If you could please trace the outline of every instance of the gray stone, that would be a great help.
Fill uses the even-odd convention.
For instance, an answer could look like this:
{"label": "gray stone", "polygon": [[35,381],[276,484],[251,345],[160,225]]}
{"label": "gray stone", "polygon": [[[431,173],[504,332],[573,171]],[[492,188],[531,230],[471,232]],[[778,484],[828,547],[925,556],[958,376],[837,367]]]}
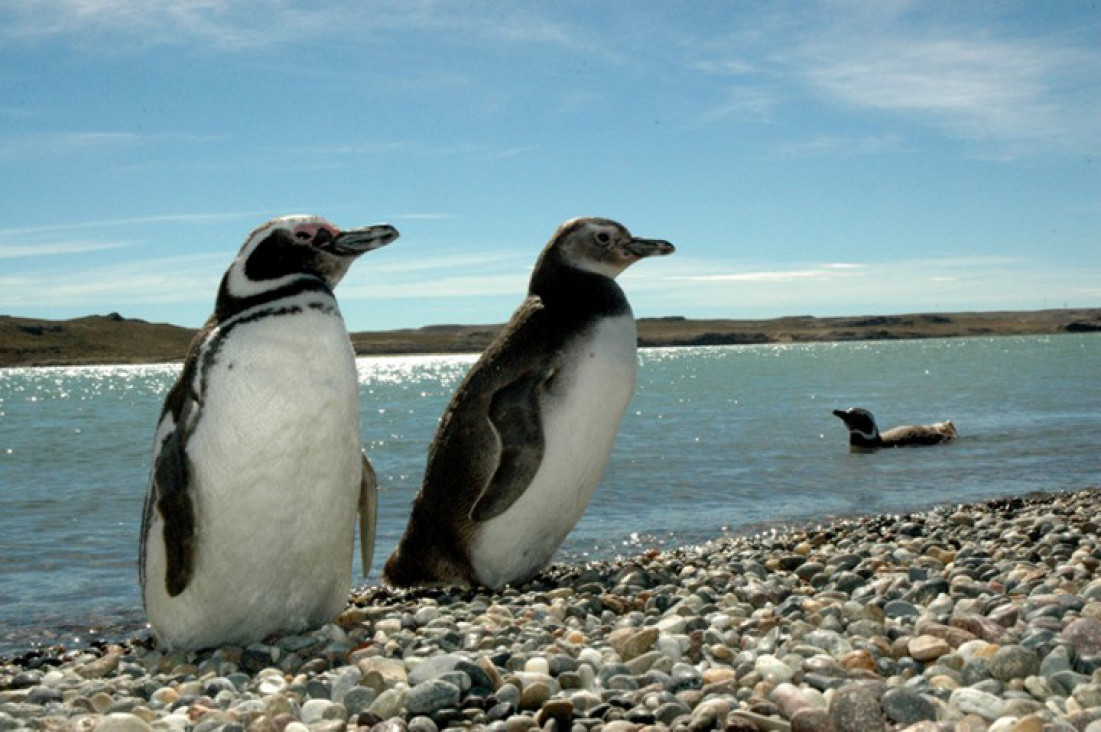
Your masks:
{"label": "gray stone", "polygon": [[1062,639],[1070,645],[1076,657],[1089,657],[1101,654],[1101,620],[1090,618],[1078,618],[1069,623],[1063,630],[1061,634]]}
{"label": "gray stone", "polygon": [[378,695],[376,691],[370,688],[361,686],[357,686],[346,693],[343,698],[342,702],[350,714],[354,715],[366,711],[375,700]]}
{"label": "gray stone", "polygon": [[883,718],[883,712],[879,699],[881,687],[878,683],[854,682],[845,685],[835,691],[829,706],[829,715],[838,732],[878,732],[886,729]]}
{"label": "gray stone", "polygon": [[357,686],[362,675],[358,668],[354,667],[346,667],[333,674],[331,685],[330,699],[335,702],[343,702],[345,695]]}
{"label": "gray stone", "polygon": [[462,691],[453,684],[441,679],[433,678],[418,684],[410,689],[405,700],[405,706],[411,715],[431,714],[441,709],[458,705]]}
{"label": "gray stone", "polygon": [[833,732],[837,729],[828,709],[823,708],[807,708],[799,711],[791,718],[790,723],[791,732]]}
{"label": "gray stone", "polygon": [[909,725],[925,720],[936,720],[936,707],[930,701],[913,689],[906,687],[898,687],[886,691],[880,699],[880,703],[884,712],[890,720],[898,724]]}
{"label": "gray stone", "polygon": [[408,683],[414,687],[426,681],[455,670],[463,662],[470,663],[464,657],[453,654],[444,654],[427,658],[421,662],[408,673]]}
{"label": "gray stone", "polygon": [[1006,645],[1001,647],[990,657],[986,661],[986,666],[992,676],[1000,681],[1007,682],[1013,679],[1022,679],[1028,676],[1038,674],[1040,667],[1040,660],[1034,652],[1017,645]]}
{"label": "gray stone", "polygon": [[883,608],[885,615],[890,618],[917,617],[920,613],[920,609],[912,603],[902,600],[891,600],[886,603]]}
{"label": "gray stone", "polygon": [[368,711],[375,714],[382,719],[388,719],[397,715],[400,711],[404,703],[406,692],[398,688],[384,690],[370,706]]}
{"label": "gray stone", "polygon": [[438,732],[438,726],[430,717],[424,716],[416,716],[409,720],[407,727],[408,732]]}
{"label": "gray stone", "polygon": [[962,687],[953,691],[948,702],[965,714],[976,714],[989,722],[999,718],[1002,714],[1004,707],[1004,701],[995,695],[969,687]]}
{"label": "gray stone", "polygon": [[653,715],[655,722],[668,726],[672,724],[673,720],[682,715],[688,715],[692,713],[692,709],[687,705],[679,701],[673,702],[666,702],[656,708]]}
{"label": "gray stone", "polygon": [[333,702],[327,699],[309,699],[302,704],[300,713],[301,721],[306,724],[309,725],[324,719],[327,711],[334,706]]}
{"label": "gray stone", "polygon": [[1046,677],[1050,677],[1061,671],[1066,671],[1071,669],[1071,664],[1069,652],[1067,648],[1063,646],[1056,646],[1043,658],[1040,664],[1039,674]]}

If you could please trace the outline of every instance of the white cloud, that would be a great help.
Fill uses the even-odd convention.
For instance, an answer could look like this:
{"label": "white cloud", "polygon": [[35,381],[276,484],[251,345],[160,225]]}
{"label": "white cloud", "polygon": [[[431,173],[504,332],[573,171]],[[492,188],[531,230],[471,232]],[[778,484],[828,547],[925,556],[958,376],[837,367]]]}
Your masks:
{"label": "white cloud", "polygon": [[540,44],[564,47],[592,54],[607,55],[602,44],[587,42],[580,29],[520,6],[455,4],[433,0],[375,0],[371,2],[341,2],[297,3],[280,0],[15,0],[0,6],[0,39],[24,43],[65,36],[85,45],[103,47],[103,40],[122,35],[130,42],[113,50],[161,45],[190,45],[197,43],[232,53],[320,38],[360,41],[394,30],[447,33],[456,40],[471,39],[518,44]]}
{"label": "white cloud", "polygon": [[235,212],[196,214],[172,214],[88,221],[30,227],[20,227],[0,229],[0,238],[34,236],[74,230],[167,223],[177,223],[197,225],[204,225],[244,219],[254,219],[258,217],[275,215],[268,211],[240,211]]}
{"label": "white cloud", "polygon": [[0,161],[30,157],[64,157],[76,154],[163,144],[186,144],[207,143],[221,139],[215,136],[170,133],[154,134],[143,134],[115,131],[61,131],[37,133],[11,137],[0,142]]}
{"label": "white cloud", "polygon": [[[865,126],[910,121],[972,146],[972,153],[1001,158],[1051,152],[1096,153],[1101,147],[1101,48],[1075,40],[1073,33],[1021,35],[991,12],[984,21],[966,23],[967,11],[939,14],[923,3],[825,3],[763,8],[727,27],[704,32],[686,47],[687,69],[714,79],[726,97],[703,115],[705,121],[740,120],[780,122],[797,113],[805,122],[814,99],[861,114]],[[897,151],[905,145],[900,132],[855,137],[820,135],[783,147],[778,154],[791,156],[856,154],[863,155]]]}
{"label": "white cloud", "polygon": [[806,50],[812,61],[802,71],[814,87],[830,97],[856,107],[917,115],[953,134],[976,141],[1057,143],[1067,133],[1082,133],[1076,115],[1097,107],[1090,103],[1076,110],[1081,101],[1059,95],[1059,80],[1081,74],[1081,69],[1101,67],[1101,55],[1092,49],[1051,47],[1040,42],[1002,41],[975,34],[929,39],[892,35],[858,44],[834,42]]}
{"label": "white cloud", "polygon": [[701,282],[785,282],[810,279],[828,279],[831,273],[825,269],[761,271],[738,273],[703,275],[683,277],[683,279]]}
{"label": "white cloud", "polygon": [[626,287],[637,312],[680,314],[701,317],[771,317],[796,313],[830,314],[981,309],[1027,309],[1044,307],[1048,300],[1092,307],[1096,302],[1100,271],[1023,258],[975,256],[824,265],[735,267],[714,262],[686,259],[670,264],[663,274],[637,287]]}
{"label": "white cloud", "polygon": [[838,157],[858,157],[901,152],[905,151],[905,146],[900,136],[895,134],[880,134],[864,137],[850,137],[827,135],[820,135],[804,141],[783,144],[776,148],[774,155],[783,158]]}
{"label": "white cloud", "polygon": [[37,244],[10,244],[0,243],[0,259],[27,258],[33,258],[45,256],[54,256],[74,254],[122,248],[132,246],[135,242],[112,241],[108,242],[77,240]]}
{"label": "white cloud", "polygon": [[80,308],[87,312],[103,309],[117,310],[127,306],[146,304],[213,302],[218,283],[230,259],[225,253],[187,255],[130,261],[78,269],[39,270],[0,276],[0,308],[17,309],[23,312],[43,311],[55,308]]}

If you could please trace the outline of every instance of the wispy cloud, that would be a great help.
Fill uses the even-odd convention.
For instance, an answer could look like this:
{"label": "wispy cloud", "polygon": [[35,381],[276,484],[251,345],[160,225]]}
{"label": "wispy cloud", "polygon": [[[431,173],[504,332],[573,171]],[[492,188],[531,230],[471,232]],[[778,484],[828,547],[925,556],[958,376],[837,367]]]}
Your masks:
{"label": "wispy cloud", "polygon": [[858,157],[905,151],[905,146],[900,136],[893,134],[880,134],[864,137],[818,136],[808,140],[783,144],[775,148],[774,155],[783,158],[846,157]]}
{"label": "wispy cloud", "polygon": [[[1069,134],[1079,138],[1086,133],[1083,115],[1099,110],[1095,101],[1060,95],[1062,80],[1084,75],[1082,70],[1101,67],[1101,54],[1095,49],[1054,46],[1040,41],[1007,41],[976,34],[926,38],[895,32],[857,44],[826,40],[804,50],[807,61],[801,72],[818,92],[852,107],[915,115],[953,135],[973,141],[1015,145],[1042,144],[1046,147],[1061,147]],[[1099,137],[1095,131],[1084,142],[1097,145]]]}
{"label": "wispy cloud", "polygon": [[42,312],[53,308],[78,307],[89,313],[98,309],[118,310],[126,306],[148,304],[212,302],[217,284],[228,263],[225,253],[188,255],[128,261],[79,269],[38,270],[14,274],[0,275],[0,308]]}
{"label": "wispy cloud", "polygon": [[77,222],[29,227],[19,227],[0,229],[0,239],[16,237],[37,236],[75,230],[135,226],[163,223],[205,225],[237,220],[250,219],[273,215],[270,211],[253,210],[249,211],[206,213],[168,214]]}
{"label": "wispy cloud", "polygon": [[331,0],[319,3],[290,3],[279,0],[149,0],[17,0],[0,5],[0,39],[26,43],[58,37],[70,37],[85,45],[120,36],[130,39],[132,47],[199,44],[229,52],[240,52],[263,47],[277,47],[309,39],[328,38],[351,41],[394,30],[446,33],[455,40],[470,39],[518,44],[538,44],[565,47],[591,54],[608,54],[605,45],[589,42],[582,30],[541,13],[537,7],[458,5],[437,0],[378,0],[367,2]]}
{"label": "wispy cloud", "polygon": [[758,271],[738,273],[698,275],[682,277],[684,279],[699,282],[761,282],[778,283],[812,279],[827,280],[835,273],[828,269],[822,267],[821,269]]}
{"label": "wispy cloud", "polygon": [[155,134],[143,134],[121,131],[62,131],[58,132],[45,132],[11,137],[0,141],[0,161],[26,157],[42,157],[46,156],[63,157],[79,154],[165,144],[187,144],[208,143],[221,139],[216,136],[171,133]]}
{"label": "wispy cloud", "polygon": [[[757,10],[751,19],[715,31],[684,46],[688,70],[712,78],[727,97],[702,114],[705,122],[784,120],[788,114],[807,115],[807,104],[817,101],[866,116],[866,124],[911,123],[970,144],[976,154],[1007,158],[1017,155],[1057,152],[1097,152],[1101,147],[1101,72],[1101,48],[1076,41],[1073,36],[1014,33],[995,21],[968,25],[927,10],[926,6],[905,2],[876,4],[874,13],[859,3],[811,3]],[[871,154],[896,151],[904,143],[897,132],[855,138],[821,135],[780,150],[780,155]]]}
{"label": "wispy cloud", "polygon": [[0,259],[27,258],[33,258],[45,256],[57,256],[123,248],[131,246],[136,242],[124,242],[114,241],[108,242],[73,240],[67,241],[38,244],[7,244],[0,241]]}
{"label": "wispy cloud", "polygon": [[[738,267],[688,259],[666,265],[665,272],[626,288],[641,312],[658,312],[717,317],[761,317],[807,312],[824,315],[859,312],[884,312],[1043,307],[1048,298],[1086,305],[1095,299],[1100,271],[1027,258],[980,256],[898,260],[880,262]],[[1020,297],[1021,292],[1034,293],[1034,303]]]}
{"label": "wispy cloud", "polygon": [[724,121],[769,123],[774,121],[783,103],[782,95],[775,88],[761,84],[750,84],[730,88],[723,92],[723,100],[701,114],[701,122],[712,123]]}
{"label": "wispy cloud", "polygon": [[414,259],[367,258],[350,272],[338,293],[341,300],[372,298],[478,297],[505,294],[510,294],[520,298],[525,293],[531,270],[530,253],[513,253],[503,250],[485,251],[427,252]]}
{"label": "wispy cloud", "polygon": [[507,148],[498,148],[488,145],[467,143],[450,145],[431,145],[418,141],[404,140],[406,141],[366,141],[327,145],[301,146],[283,147],[270,150],[279,156],[298,155],[321,157],[344,157],[399,155],[408,158],[413,156],[426,157],[452,157],[469,156],[483,159],[500,160],[522,157],[538,150],[538,146],[519,146]]}

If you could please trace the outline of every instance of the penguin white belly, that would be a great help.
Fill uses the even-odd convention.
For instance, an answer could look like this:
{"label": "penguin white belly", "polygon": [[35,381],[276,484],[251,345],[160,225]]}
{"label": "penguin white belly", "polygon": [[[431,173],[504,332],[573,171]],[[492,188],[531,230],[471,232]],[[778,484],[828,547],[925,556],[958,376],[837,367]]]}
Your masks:
{"label": "penguin white belly", "polygon": [[633,314],[602,319],[588,335],[574,342],[563,355],[562,368],[550,393],[543,396],[540,403],[544,441],[544,457],[530,485],[508,510],[480,526],[470,546],[471,563],[478,581],[492,588],[528,578],[546,566],[584,512],[606,468],[623,413],[634,392],[637,370],[637,334]]}
{"label": "penguin white belly", "polygon": [[179,596],[166,595],[162,521],[155,513],[147,557],[146,610],[159,637],[169,645],[191,647],[255,641],[272,632],[298,630],[328,622],[341,612],[349,592],[361,471],[361,447],[356,368],[348,337],[340,316],[305,307],[298,313],[266,318],[237,326],[223,341],[208,372],[199,418],[187,444],[197,533],[193,577]]}

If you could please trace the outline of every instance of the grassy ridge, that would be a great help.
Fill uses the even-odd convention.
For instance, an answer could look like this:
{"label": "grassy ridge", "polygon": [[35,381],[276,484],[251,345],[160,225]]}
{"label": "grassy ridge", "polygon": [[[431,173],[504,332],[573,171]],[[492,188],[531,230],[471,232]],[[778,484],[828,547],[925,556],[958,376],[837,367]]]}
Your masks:
{"label": "grassy ridge", "polygon": [[[977,312],[847,317],[794,316],[763,320],[693,320],[677,317],[639,319],[639,342],[641,346],[672,346],[900,339],[989,335],[1027,335],[1101,331],[1101,308],[1028,311]],[[0,367],[140,363],[150,363],[183,360],[196,330],[168,324],[157,324],[113,314],[58,321],[0,315]],[[502,326],[498,325],[440,325],[414,329],[352,333],[352,342],[358,355],[377,355],[481,352]]]}

